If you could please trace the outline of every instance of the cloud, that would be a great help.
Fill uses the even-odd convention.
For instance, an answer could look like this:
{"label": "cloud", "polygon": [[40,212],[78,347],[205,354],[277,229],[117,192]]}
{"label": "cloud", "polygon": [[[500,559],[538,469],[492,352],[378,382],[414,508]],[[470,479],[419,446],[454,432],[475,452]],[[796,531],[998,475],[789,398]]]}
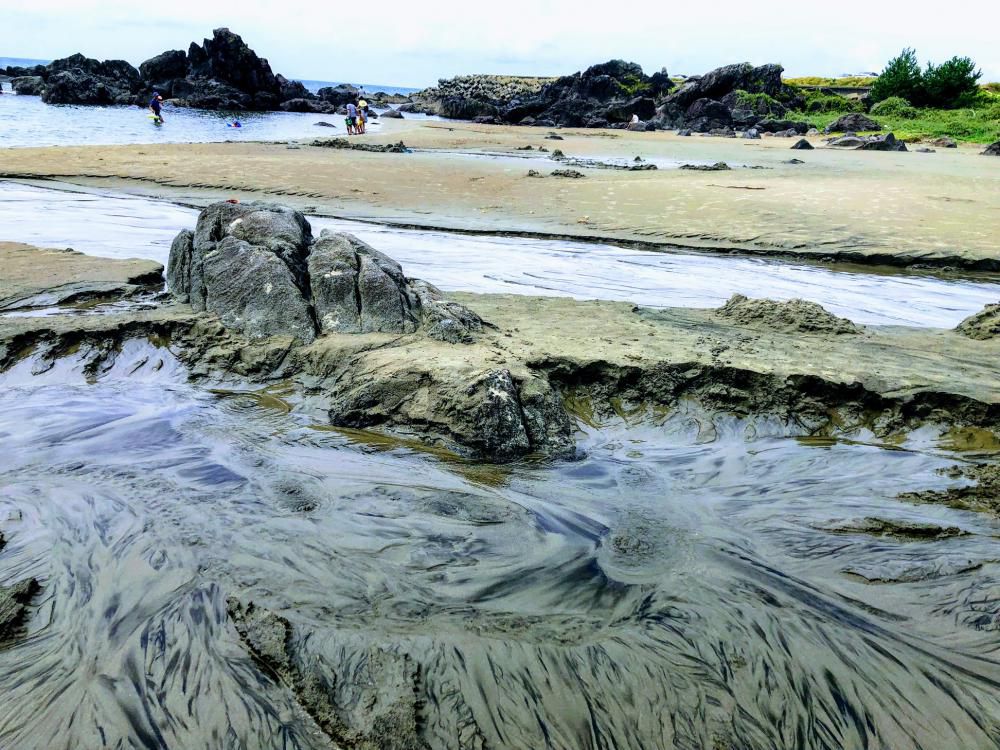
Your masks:
{"label": "cloud", "polygon": [[470,72],[560,74],[614,57],[635,60],[651,71],[665,66],[670,72],[694,74],[732,61],[781,62],[791,74],[831,75],[877,69],[906,45],[916,47],[921,59],[941,60],[957,53],[978,59],[987,79],[1000,79],[994,32],[998,14],[992,1],[968,0],[947,13],[906,15],[905,23],[892,4],[872,5],[848,12],[825,5],[799,6],[785,14],[737,0],[669,5],[659,0],[587,6],[575,0],[506,0],[501,5],[452,0],[424,3],[393,0],[356,4],[284,0],[278,4],[256,0],[222,3],[188,0],[141,4],[119,0],[6,0],[0,31],[0,51],[7,55],[49,58],[81,51],[96,58],[121,57],[137,63],[168,48],[181,48],[210,34],[213,27],[230,26],[279,71],[306,78],[425,85],[441,77]]}

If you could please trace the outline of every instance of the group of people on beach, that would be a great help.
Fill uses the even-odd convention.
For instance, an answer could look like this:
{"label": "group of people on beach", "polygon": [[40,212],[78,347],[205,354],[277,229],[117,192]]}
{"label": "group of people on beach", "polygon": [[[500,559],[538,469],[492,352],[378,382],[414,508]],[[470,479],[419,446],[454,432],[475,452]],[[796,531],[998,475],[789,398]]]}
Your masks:
{"label": "group of people on beach", "polygon": [[347,115],[345,119],[345,123],[348,135],[365,133],[369,114],[369,105],[365,99],[359,98],[358,103],[350,102],[347,105]]}

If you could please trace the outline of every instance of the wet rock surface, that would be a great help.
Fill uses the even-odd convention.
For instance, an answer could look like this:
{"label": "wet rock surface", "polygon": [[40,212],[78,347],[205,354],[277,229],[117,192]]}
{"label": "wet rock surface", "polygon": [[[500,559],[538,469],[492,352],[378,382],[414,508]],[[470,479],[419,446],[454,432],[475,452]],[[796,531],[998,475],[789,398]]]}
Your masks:
{"label": "wet rock surface", "polygon": [[428,335],[448,341],[466,341],[483,323],[473,312],[446,300],[434,287],[421,283],[412,285],[396,262],[350,235],[325,233],[314,242],[309,224],[301,213],[277,204],[222,202],[211,206],[200,213],[195,231],[182,231],[173,241],[166,280],[173,295],[197,309],[215,313],[225,327],[239,332],[254,341],[285,334],[303,342],[311,342],[317,334],[377,332],[412,333],[422,327]]}
{"label": "wet rock surface", "polygon": [[251,602],[244,603],[233,596],[227,599],[227,613],[242,640],[271,676],[293,692],[298,702],[325,734],[339,746],[367,750],[420,750],[429,746],[418,734],[418,703],[419,669],[409,657],[375,647],[361,655],[351,672],[338,679],[337,672],[324,668],[316,660],[304,660],[299,653],[302,643],[288,620]]}
{"label": "wet rock surface", "polygon": [[835,316],[816,303],[798,299],[787,301],[777,301],[766,299],[751,299],[737,293],[722,307],[717,310],[718,315],[737,324],[765,328],[776,331],[810,333],[839,334],[853,334],[860,333],[861,329],[849,320]]}
{"label": "wet rock surface", "polygon": [[[29,604],[34,596],[40,589],[38,582],[33,578],[28,578],[6,586],[0,585],[0,648],[8,643],[17,636],[26,616]],[[0,530],[0,555],[7,544],[4,534]]]}
{"label": "wet rock surface", "polygon": [[941,490],[932,490],[899,494],[899,499],[906,502],[942,504],[954,508],[988,513],[1000,516],[1000,465],[992,463],[973,463],[958,464],[945,472],[949,478],[967,481],[967,485]]}
{"label": "wet rock surface", "polygon": [[1000,304],[988,305],[981,311],[963,320],[956,329],[960,333],[970,338],[981,340],[991,339],[1000,336]]}
{"label": "wet rock surface", "polygon": [[840,534],[860,534],[883,537],[889,537],[909,541],[929,541],[952,538],[966,533],[956,526],[943,526],[927,523],[871,517],[867,517],[852,522],[831,524],[821,527],[825,530]]}
{"label": "wet rock surface", "polygon": [[335,138],[331,139],[317,139],[310,144],[315,147],[361,151],[376,153],[407,153],[410,151],[402,141],[394,144],[377,144],[353,142],[345,138]]}

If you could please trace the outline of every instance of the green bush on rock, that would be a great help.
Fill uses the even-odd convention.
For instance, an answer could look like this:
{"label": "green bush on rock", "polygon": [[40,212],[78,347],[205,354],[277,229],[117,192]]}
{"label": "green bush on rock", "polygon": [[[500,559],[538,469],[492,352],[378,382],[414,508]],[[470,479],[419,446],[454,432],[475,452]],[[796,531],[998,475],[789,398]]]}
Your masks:
{"label": "green bush on rock", "polygon": [[918,110],[912,106],[907,100],[901,97],[890,97],[876,103],[871,109],[871,115],[878,116],[896,117],[906,119],[915,119],[919,114]]}

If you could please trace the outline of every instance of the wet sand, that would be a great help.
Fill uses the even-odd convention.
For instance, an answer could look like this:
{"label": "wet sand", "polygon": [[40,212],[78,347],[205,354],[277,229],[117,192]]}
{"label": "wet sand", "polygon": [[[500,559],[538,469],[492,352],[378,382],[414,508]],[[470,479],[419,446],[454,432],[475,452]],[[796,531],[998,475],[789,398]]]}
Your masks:
{"label": "wet sand", "polygon": [[45,294],[45,304],[55,304],[75,298],[122,292],[125,288],[155,282],[162,276],[163,266],[151,260],[130,259],[112,260],[92,257],[69,249],[41,249],[25,244],[0,241],[0,310],[9,309],[22,305],[37,306],[42,303],[37,297]]}
{"label": "wet sand", "polygon": [[[921,263],[996,270],[1000,265],[996,237],[1000,235],[1000,174],[997,163],[968,146],[929,154],[838,151],[813,138],[816,151],[791,151],[792,139],[767,138],[756,141],[617,131],[558,131],[563,140],[547,140],[548,130],[540,129],[386,120],[379,135],[365,136],[363,143],[406,142],[416,153],[378,154],[291,144],[238,143],[25,149],[4,150],[0,176],[51,177],[200,203],[221,197],[277,199],[313,213],[471,231],[518,232],[611,239],[661,245],[905,265]],[[556,147],[570,157],[630,161],[636,156],[665,167],[646,172],[583,168],[585,179],[527,178],[529,168],[547,175],[560,164],[548,158]],[[727,161],[734,169],[721,172],[695,172],[668,168],[681,163],[709,163]],[[528,145],[550,149],[550,154],[517,150]],[[794,156],[804,164],[787,164]]]}

